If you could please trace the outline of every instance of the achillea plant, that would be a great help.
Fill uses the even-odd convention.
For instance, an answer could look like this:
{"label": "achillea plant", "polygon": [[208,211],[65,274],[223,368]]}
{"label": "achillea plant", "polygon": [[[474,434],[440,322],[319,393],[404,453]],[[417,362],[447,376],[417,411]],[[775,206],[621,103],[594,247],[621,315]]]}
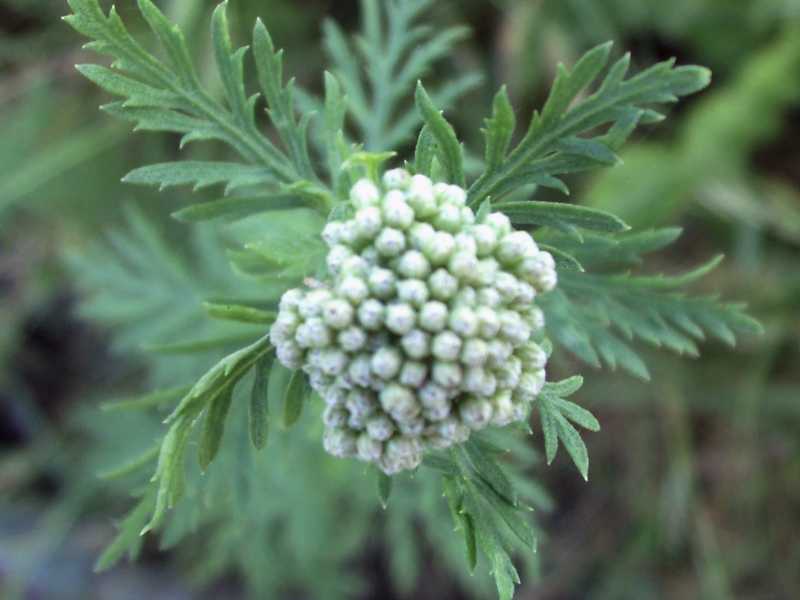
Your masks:
{"label": "achillea plant", "polygon": [[[249,379],[249,435],[255,450],[267,445],[271,403],[282,402],[284,425],[294,425],[307,402],[323,403],[324,436],[318,445],[334,455],[375,465],[381,502],[388,502],[393,474],[418,469],[436,472],[457,529],[463,533],[470,570],[483,554],[503,600],[512,597],[519,577],[510,557],[520,548],[531,553],[537,544],[526,498],[487,428],[508,428],[523,436],[532,413],[538,414],[548,463],[562,444],[584,478],[588,478],[589,458],[577,426],[595,432],[601,426],[587,410],[566,398],[581,389],[581,376],[546,382],[546,364],[552,351],[568,352],[589,365],[619,367],[645,379],[649,372],[632,344],[638,341],[693,355],[706,333],[733,345],[737,333],[759,331],[740,305],[685,294],[684,288],[713,269],[719,258],[679,276],[646,276],[630,273],[644,254],[665,247],[678,236],[674,229],[633,232],[613,214],[572,204],[534,201],[539,186],[569,193],[563,176],[617,163],[616,152],[637,126],[663,120],[657,108],[706,87],[711,77],[705,68],[662,62],[629,77],[627,54],[608,67],[610,44],[593,48],[570,69],[561,65],[547,101],[518,137],[516,117],[504,88],[497,93],[483,130],[485,147],[478,177],[468,177],[463,145],[442,112],[476,82],[474,74],[451,80],[430,94],[418,79],[464,35],[460,27],[436,33],[416,23],[431,0],[363,0],[364,26],[355,51],[335,24],[326,25],[326,44],[334,66],[324,77],[325,98],[319,99],[283,79],[282,58],[261,21],[254,26],[252,50],[260,93],[246,91],[244,61],[248,49],[232,46],[223,3],[212,19],[214,57],[222,85],[221,99],[204,87],[181,34],[149,0],[139,0],[139,9],[164,51],[157,57],[133,38],[115,11],[103,12],[97,0],[70,0],[69,24],[92,40],[87,47],[113,58],[112,66],[80,65],[82,74],[121,99],[103,107],[110,114],[134,122],[138,130],[178,132],[182,145],[206,141],[223,142],[239,158],[226,161],[182,161],[141,167],[124,178],[129,183],[160,186],[224,186],[225,198],[190,206],[174,214],[180,221],[241,220],[263,213],[277,224],[265,238],[228,250],[227,256],[249,293],[263,289],[261,299],[217,298],[204,304],[208,317],[237,324],[242,345],[193,382],[180,381],[125,404],[128,409],[175,403],[159,444],[116,474],[154,467],[154,474],[101,566],[139,548],[139,534],[160,529],[185,490],[186,450],[196,445],[200,468],[209,469],[220,449],[233,400],[241,397],[241,380]],[[266,136],[259,121],[263,102],[276,136]],[[229,346],[229,336],[202,341],[203,348]],[[413,155],[401,156],[394,151],[416,138]]]}

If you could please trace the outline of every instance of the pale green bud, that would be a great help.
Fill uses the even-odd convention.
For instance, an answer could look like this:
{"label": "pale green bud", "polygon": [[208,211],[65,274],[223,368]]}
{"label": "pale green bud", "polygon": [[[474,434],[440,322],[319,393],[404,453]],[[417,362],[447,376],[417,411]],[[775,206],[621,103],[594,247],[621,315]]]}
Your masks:
{"label": "pale green bud", "polygon": [[381,458],[383,451],[383,444],[369,436],[368,433],[362,433],[357,440],[357,447],[358,457],[362,460],[368,462],[373,462],[377,461]]}
{"label": "pale green bud", "polygon": [[430,340],[428,334],[418,329],[413,329],[401,338],[401,345],[406,354],[410,357],[418,359],[425,358],[430,353]]}
{"label": "pale green bud", "polygon": [[485,428],[490,422],[492,418],[492,405],[488,400],[475,397],[469,397],[459,404],[459,414],[463,423],[472,430],[479,430]]}
{"label": "pale green bud", "polygon": [[406,361],[401,370],[398,380],[402,385],[414,388],[418,388],[423,385],[427,376],[428,369],[425,363],[413,361]]}
{"label": "pale green bud", "polygon": [[463,375],[462,370],[459,364],[454,362],[449,362],[435,361],[433,365],[432,376],[434,381],[438,384],[446,388],[452,388],[457,386],[461,383]]}
{"label": "pale green bud", "polygon": [[360,208],[377,204],[380,198],[380,192],[376,185],[369,179],[361,179],[351,188],[350,195],[351,201],[356,208]]}
{"label": "pale green bud", "polygon": [[462,342],[461,338],[451,331],[444,331],[435,336],[432,342],[431,349],[434,356],[443,361],[453,361],[457,359],[461,350]]}
{"label": "pale green bud", "polygon": [[350,275],[343,278],[337,287],[337,291],[339,295],[354,304],[358,304],[364,301],[369,296],[369,290],[365,281],[358,277]]}
{"label": "pale green bud", "polygon": [[449,322],[449,328],[463,338],[472,337],[478,333],[480,323],[475,311],[467,306],[458,306],[450,313]]}
{"label": "pale green bud", "polygon": [[347,327],[352,323],[354,316],[354,310],[351,304],[344,300],[340,299],[331,299],[324,304],[322,311],[322,316],[326,325],[335,329],[342,329]]}
{"label": "pale green bud", "polygon": [[420,407],[416,400],[414,395],[408,388],[395,384],[389,385],[380,392],[380,402],[383,410],[393,417],[397,421],[409,421],[415,418],[420,412]]}
{"label": "pale green bud", "polygon": [[369,275],[368,283],[371,293],[375,296],[383,300],[389,299],[394,296],[396,289],[396,276],[393,271],[383,268],[373,268]]}
{"label": "pale green bud", "polygon": [[326,451],[336,457],[346,458],[354,456],[357,451],[357,440],[356,435],[346,429],[340,428],[327,428],[324,433],[323,444]]}
{"label": "pale green bud", "polygon": [[375,247],[379,254],[388,257],[398,256],[405,250],[406,246],[405,236],[400,230],[387,227],[382,230],[375,241]]}
{"label": "pale green bud", "polygon": [[413,210],[406,201],[406,196],[401,191],[393,190],[386,194],[383,201],[382,212],[384,221],[388,226],[403,230],[409,228],[414,221],[415,215]]}
{"label": "pale green bud", "polygon": [[387,328],[392,332],[398,335],[404,335],[413,329],[416,321],[416,316],[414,310],[410,305],[403,303],[390,304],[387,308],[385,322]]}
{"label": "pale green bud", "polygon": [[401,354],[397,349],[390,347],[382,347],[373,356],[371,362],[372,373],[385,380],[393,379],[399,372],[402,365],[402,358]]}
{"label": "pale green bud", "polygon": [[457,279],[445,269],[437,269],[428,279],[429,288],[432,296],[440,300],[447,300],[453,297],[458,292],[459,283]]}
{"label": "pale green bud", "polygon": [[358,318],[359,322],[365,329],[374,330],[380,328],[383,323],[385,315],[385,307],[380,301],[373,299],[366,299],[358,308]]}
{"label": "pale green bud", "polygon": [[391,420],[385,415],[381,414],[381,415],[374,416],[367,420],[366,425],[366,430],[370,437],[378,441],[385,441],[392,437],[395,428]]}
{"label": "pale green bud", "polygon": [[355,215],[355,221],[359,236],[362,238],[370,239],[377,235],[381,230],[383,226],[383,222],[380,209],[376,206],[368,206],[357,211]]}
{"label": "pale green bud", "polygon": [[411,184],[411,177],[407,170],[399,168],[392,169],[385,172],[382,179],[384,186],[389,189],[405,189]]}
{"label": "pale green bud", "polygon": [[397,291],[398,300],[409,304],[417,308],[422,307],[428,300],[430,295],[428,287],[425,282],[418,279],[409,279],[398,282]]}

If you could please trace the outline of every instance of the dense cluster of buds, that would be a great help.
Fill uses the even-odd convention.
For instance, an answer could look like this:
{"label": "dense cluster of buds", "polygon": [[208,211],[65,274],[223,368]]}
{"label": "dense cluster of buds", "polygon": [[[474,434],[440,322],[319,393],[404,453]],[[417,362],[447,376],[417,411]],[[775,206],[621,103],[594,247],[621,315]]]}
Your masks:
{"label": "dense cluster of buds", "polygon": [[467,440],[471,432],[491,425],[502,426],[527,418],[529,408],[544,384],[547,355],[537,343],[544,326],[544,316],[534,302],[537,295],[556,286],[556,272],[552,255],[539,249],[528,232],[514,230],[503,213],[489,213],[478,223],[462,189],[397,169],[385,172],[381,187],[364,178],[350,190],[354,216],[347,220],[327,223],[322,235],[329,247],[326,280],[285,292],[270,335],[280,361],[289,368],[303,368],[313,388],[326,401],[324,448],[337,457],[354,457],[377,464],[388,475],[419,466],[425,448],[441,449]]}

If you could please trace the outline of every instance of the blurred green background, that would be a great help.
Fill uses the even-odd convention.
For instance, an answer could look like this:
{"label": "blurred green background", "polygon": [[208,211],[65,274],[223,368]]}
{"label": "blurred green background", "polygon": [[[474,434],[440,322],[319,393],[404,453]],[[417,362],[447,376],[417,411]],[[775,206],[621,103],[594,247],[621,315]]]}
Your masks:
{"label": "blurred green background", "polygon": [[[98,473],[151,446],[160,427],[158,415],[99,410],[100,402],[142,389],[143,382],[168,383],[202,371],[210,356],[143,352],[143,345],[194,330],[208,289],[252,293],[229,275],[216,230],[178,225],[168,215],[188,202],[188,191],[153,192],[119,183],[130,169],[177,155],[174,137],[137,133],[97,110],[108,98],[77,74],[72,65],[89,60],[78,37],[61,22],[66,3],[49,0],[0,0],[0,598],[420,598],[492,598],[485,580],[469,577],[443,501],[424,475],[405,482],[382,513],[362,469],[323,457],[313,414],[289,435],[278,432],[265,456],[248,456],[247,472],[210,480],[172,520],[162,540],[145,539],[140,560],[94,576],[92,563],[113,537],[137,481],[98,479]],[[597,42],[614,39],[617,53],[630,49],[639,68],[670,56],[711,67],[715,79],[709,89],[674,108],[665,124],[640,132],[621,154],[625,164],[572,183],[574,200],[613,211],[638,228],[679,224],[685,233],[677,245],[655,257],[653,267],[675,271],[722,251],[728,258],[703,286],[746,301],[767,330],[762,338],[745,340],[735,352],[708,342],[700,358],[679,358],[647,351],[653,381],[581,367],[588,381],[580,400],[600,418],[603,432],[588,437],[593,479],[584,485],[566,460],[547,468],[531,453],[530,484],[540,487],[538,522],[543,538],[537,558],[526,562],[519,598],[617,598],[792,599],[800,597],[800,307],[800,0],[468,0],[440,1],[429,18],[434,24],[465,22],[473,34],[448,61],[448,69],[477,69],[485,79],[449,116],[461,131],[476,137],[496,86],[505,81],[520,116],[541,104],[558,61],[570,62]],[[230,0],[229,13],[243,43],[255,18],[260,15],[287,54],[287,70],[310,90],[320,90],[324,57],[319,29],[327,16],[351,30],[358,25],[357,1]],[[206,56],[211,0],[165,0],[158,4],[185,29],[197,57]],[[121,0],[117,7],[127,21],[137,23],[134,1]],[[232,458],[242,454],[233,431],[223,451]]]}

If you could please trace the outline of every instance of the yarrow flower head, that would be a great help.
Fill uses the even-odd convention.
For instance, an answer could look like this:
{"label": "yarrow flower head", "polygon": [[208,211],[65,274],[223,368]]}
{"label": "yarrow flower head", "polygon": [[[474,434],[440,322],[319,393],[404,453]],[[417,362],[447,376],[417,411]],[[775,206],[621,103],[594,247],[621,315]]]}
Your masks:
{"label": "yarrow flower head", "polygon": [[328,222],[321,235],[329,247],[326,280],[284,293],[270,335],[279,359],[286,367],[305,370],[314,389],[324,399],[325,449],[337,457],[355,457],[375,464],[388,475],[419,466],[425,449],[441,449],[466,441],[471,433],[491,425],[502,426],[527,418],[529,407],[544,386],[547,357],[540,345],[545,320],[534,299],[553,288],[557,280],[553,256],[541,250],[527,232],[514,230],[503,213],[489,213],[478,223],[462,188],[396,169],[385,172],[380,186],[365,178],[356,183],[349,194],[354,213],[348,220]]}

